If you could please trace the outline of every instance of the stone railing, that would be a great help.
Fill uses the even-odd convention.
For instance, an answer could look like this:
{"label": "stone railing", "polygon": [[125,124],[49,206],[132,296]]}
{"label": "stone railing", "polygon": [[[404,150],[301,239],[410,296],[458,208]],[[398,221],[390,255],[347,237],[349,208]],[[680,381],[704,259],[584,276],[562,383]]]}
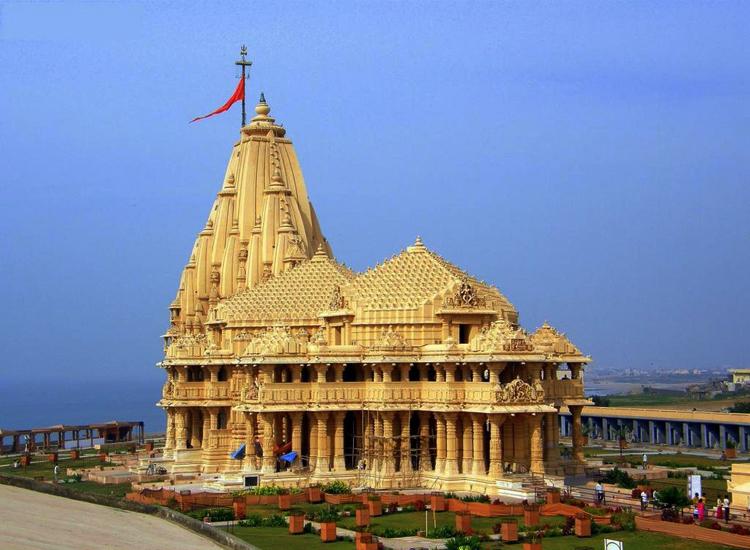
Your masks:
{"label": "stone railing", "polygon": [[220,382],[216,383],[204,382],[182,382],[177,384],[173,392],[172,398],[179,400],[199,400],[222,399],[230,399],[230,388],[228,382]]}

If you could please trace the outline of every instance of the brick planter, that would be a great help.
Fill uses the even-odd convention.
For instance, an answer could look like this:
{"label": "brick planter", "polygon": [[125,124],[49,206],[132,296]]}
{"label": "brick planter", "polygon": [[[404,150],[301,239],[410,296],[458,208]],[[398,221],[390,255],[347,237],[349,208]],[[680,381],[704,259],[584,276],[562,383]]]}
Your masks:
{"label": "brick planter", "polygon": [[235,519],[240,520],[245,519],[246,515],[246,501],[238,499],[234,501],[232,505],[235,515]]}
{"label": "brick planter", "polygon": [[370,525],[370,516],[369,507],[364,505],[357,508],[355,514],[356,512],[356,526],[360,527]]}
{"label": "brick planter", "polygon": [[727,458],[736,458],[736,448],[728,448],[725,450],[725,454]]}
{"label": "brick planter", "polygon": [[99,460],[102,462],[106,462],[107,460],[107,456],[109,456],[105,453],[100,453],[99,456]]}
{"label": "brick planter", "polygon": [[471,529],[472,517],[470,513],[465,511],[460,511],[455,513],[455,521],[456,529],[465,533]]}
{"label": "brick planter", "polygon": [[309,502],[316,503],[322,501],[323,499],[320,487],[309,487],[308,492]]}
{"label": "brick planter", "polygon": [[514,542],[518,541],[518,525],[517,521],[513,520],[504,520],[501,525],[501,540],[505,542]]}
{"label": "brick planter", "polygon": [[560,490],[556,488],[548,488],[546,494],[546,504],[556,504],[560,503],[561,499],[560,494]]}
{"label": "brick planter", "polygon": [[524,521],[525,525],[530,526],[539,525],[540,515],[539,508],[535,506],[524,506]]}
{"label": "brick planter", "polygon": [[305,519],[304,514],[298,514],[294,515],[289,515],[289,533],[295,535],[304,533],[304,527]]}
{"label": "brick planter", "polygon": [[430,501],[431,505],[431,509],[436,512],[441,512],[445,510],[445,499],[443,493],[438,495],[432,495]]}
{"label": "brick planter", "polygon": [[289,510],[291,507],[291,495],[287,493],[288,494],[278,494],[278,505],[280,510]]}
{"label": "brick planter", "polygon": [[336,541],[337,536],[336,533],[336,522],[327,522],[325,523],[321,523],[320,535],[321,541],[326,542],[331,542]]}
{"label": "brick planter", "polygon": [[154,443],[150,442],[145,444],[145,451],[148,452],[152,452],[154,449]]}
{"label": "brick planter", "polygon": [[375,517],[382,515],[382,501],[378,500],[368,500],[367,505],[368,505],[369,515]]}
{"label": "brick planter", "polygon": [[523,545],[523,550],[542,550],[542,545],[541,541],[536,541],[538,542],[524,542]]}
{"label": "brick planter", "polygon": [[80,451],[78,450],[71,450],[70,453],[70,458],[73,459],[80,459]]}
{"label": "brick planter", "polygon": [[58,461],[58,454],[57,452],[53,452],[48,455],[48,461],[50,462],[57,463]]}
{"label": "brick planter", "polygon": [[372,535],[369,533],[365,533],[359,532],[356,534],[355,545],[355,550],[378,550],[378,543],[374,541]]}
{"label": "brick planter", "polygon": [[576,516],[575,521],[575,535],[578,537],[591,537],[591,518],[582,516]]}
{"label": "brick planter", "polygon": [[29,455],[23,455],[21,458],[21,462],[20,462],[22,466],[30,466],[31,464],[31,456]]}

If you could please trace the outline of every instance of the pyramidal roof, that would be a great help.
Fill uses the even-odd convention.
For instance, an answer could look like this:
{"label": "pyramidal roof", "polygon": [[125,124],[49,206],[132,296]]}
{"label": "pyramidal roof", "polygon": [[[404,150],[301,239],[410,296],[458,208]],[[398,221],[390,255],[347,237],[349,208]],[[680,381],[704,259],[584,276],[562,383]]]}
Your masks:
{"label": "pyramidal roof", "polygon": [[173,322],[177,316],[188,327],[201,327],[209,310],[222,300],[280,274],[313,257],[318,249],[326,257],[332,257],[330,248],[323,236],[314,210],[309,200],[302,172],[291,141],[286,138],[286,130],[270,117],[270,107],[263,97],[255,108],[256,116],[241,131],[241,138],[233,147],[223,182],[204,228],[197,237],[188,263],[183,271],[177,296],[171,307]]}

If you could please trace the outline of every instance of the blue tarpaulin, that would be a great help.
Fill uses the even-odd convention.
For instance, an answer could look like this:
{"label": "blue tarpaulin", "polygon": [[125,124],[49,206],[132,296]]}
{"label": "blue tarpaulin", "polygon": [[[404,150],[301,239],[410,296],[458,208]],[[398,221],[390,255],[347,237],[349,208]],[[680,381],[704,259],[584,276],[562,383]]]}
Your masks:
{"label": "blue tarpaulin", "polygon": [[296,457],[297,453],[293,451],[280,457],[281,459],[291,463]]}
{"label": "blue tarpaulin", "polygon": [[236,459],[240,459],[244,458],[245,452],[245,444],[242,444],[237,450],[230,454],[231,458]]}

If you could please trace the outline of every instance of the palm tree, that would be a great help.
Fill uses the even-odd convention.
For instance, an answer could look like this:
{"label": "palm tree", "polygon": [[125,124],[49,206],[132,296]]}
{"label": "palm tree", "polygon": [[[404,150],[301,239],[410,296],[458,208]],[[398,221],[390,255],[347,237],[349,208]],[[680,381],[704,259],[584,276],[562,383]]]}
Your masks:
{"label": "palm tree", "polygon": [[619,450],[620,454],[620,463],[623,459],[623,442],[627,441],[630,435],[630,431],[627,427],[623,425],[619,425],[617,429],[614,430],[614,434],[618,441]]}

